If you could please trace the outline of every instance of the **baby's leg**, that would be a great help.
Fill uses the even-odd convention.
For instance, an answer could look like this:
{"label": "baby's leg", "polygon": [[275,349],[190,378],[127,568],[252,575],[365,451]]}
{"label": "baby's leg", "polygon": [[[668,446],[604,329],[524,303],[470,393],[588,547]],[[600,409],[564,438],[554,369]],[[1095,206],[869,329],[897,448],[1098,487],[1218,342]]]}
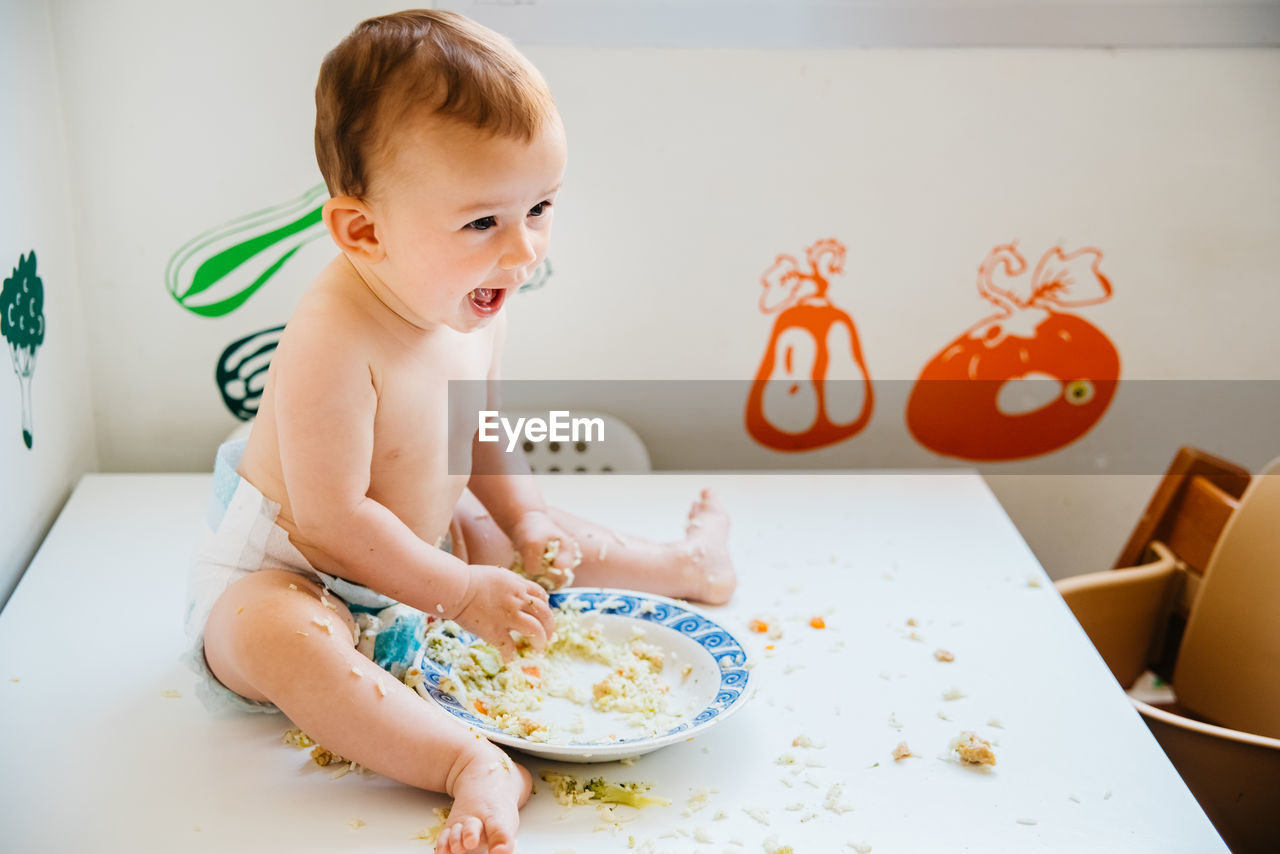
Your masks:
{"label": "baby's leg", "polygon": [[[661,543],[620,534],[552,507],[551,518],[577,540],[582,552],[582,563],[574,569],[575,585],[625,588],[717,604],[727,602],[735,589],[736,577],[727,547],[729,517],[710,490],[704,490],[689,510],[686,535],[682,540]],[[512,543],[487,514],[481,503],[468,491],[459,503],[456,518],[461,527],[469,562],[509,566],[514,552]]]}
{"label": "baby's leg", "polygon": [[295,573],[262,569],[230,585],[215,604],[206,626],[205,655],[211,669],[223,684],[247,698],[273,701],[295,724],[325,748],[391,778],[425,789],[449,793],[455,798],[448,828],[441,836],[436,849],[441,854],[460,854],[485,842],[494,854],[513,852],[518,809],[530,792],[529,772],[509,760],[503,752],[466,728],[355,650],[354,623],[346,606],[332,597],[324,597],[320,587]]}

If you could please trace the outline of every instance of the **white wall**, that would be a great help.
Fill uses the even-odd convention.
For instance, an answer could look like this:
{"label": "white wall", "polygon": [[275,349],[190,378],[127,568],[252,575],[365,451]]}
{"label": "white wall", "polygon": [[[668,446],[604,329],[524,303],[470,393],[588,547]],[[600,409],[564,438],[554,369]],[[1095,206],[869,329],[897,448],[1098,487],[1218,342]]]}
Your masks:
{"label": "white wall", "polygon": [[68,180],[64,127],[48,4],[43,2],[0,4],[0,178],[5,203],[0,206],[0,277],[9,278],[20,257],[35,250],[37,275],[43,281],[45,333],[30,380],[32,443],[29,449],[23,439],[23,406],[19,380],[12,369],[7,340],[0,361],[0,606],[4,604],[77,479],[85,472],[97,468],[86,341],[80,294],[79,267],[73,234],[71,189]]}
{"label": "white wall", "polygon": [[[875,381],[912,381],[932,353],[992,310],[975,292],[973,271],[991,247],[1017,238],[1032,259],[1055,244],[1099,246],[1116,295],[1080,313],[1117,343],[1127,379],[1278,379],[1280,349],[1271,330],[1280,302],[1270,257],[1280,231],[1280,50],[815,50],[530,47],[527,51],[551,82],[570,134],[570,172],[558,207],[551,282],[514,302],[506,374],[521,379],[751,379],[774,321],[756,309],[760,274],[779,252],[797,254],[818,237],[837,237],[850,248],[845,274],[832,280],[832,298],[855,318]],[[311,145],[314,77],[322,55],[362,17],[401,6],[368,2],[172,4],[151,0],[54,4],[74,184],[101,456],[107,470],[205,470],[217,440],[234,424],[212,381],[214,362],[232,339],[283,322],[306,282],[332,252],[325,240],[308,244],[244,307],[222,318],[197,317],[165,293],[165,266],[180,245],[211,227],[295,197],[318,181]],[[1052,575],[1109,565],[1151,489],[1153,477],[1049,475],[1033,467],[993,472],[992,485]],[[863,436],[802,457],[767,451],[745,436],[740,401],[700,416],[696,435],[663,430],[663,413],[631,413],[659,466],[697,467],[710,446],[734,465],[774,467],[866,465],[907,456],[913,464],[952,464],[911,443],[899,412],[884,406]],[[1153,451],[1163,466],[1178,443],[1169,432]],[[1242,462],[1269,455],[1254,442]]]}

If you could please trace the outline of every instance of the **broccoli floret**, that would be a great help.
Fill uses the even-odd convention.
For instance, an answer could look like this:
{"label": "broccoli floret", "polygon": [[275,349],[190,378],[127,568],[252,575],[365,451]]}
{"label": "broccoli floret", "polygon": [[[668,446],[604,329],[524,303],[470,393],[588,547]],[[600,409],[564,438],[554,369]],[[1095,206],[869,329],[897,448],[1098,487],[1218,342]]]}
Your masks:
{"label": "broccoli floret", "polygon": [[541,774],[542,779],[552,787],[552,791],[559,803],[563,805],[584,804],[591,800],[592,794],[586,791],[580,781],[573,776],[546,771]]}
{"label": "broccoli floret", "polygon": [[669,806],[671,802],[667,799],[641,794],[651,787],[646,783],[611,783],[600,777],[589,779],[585,787],[593,799],[605,803],[615,803],[640,808],[651,806]]}

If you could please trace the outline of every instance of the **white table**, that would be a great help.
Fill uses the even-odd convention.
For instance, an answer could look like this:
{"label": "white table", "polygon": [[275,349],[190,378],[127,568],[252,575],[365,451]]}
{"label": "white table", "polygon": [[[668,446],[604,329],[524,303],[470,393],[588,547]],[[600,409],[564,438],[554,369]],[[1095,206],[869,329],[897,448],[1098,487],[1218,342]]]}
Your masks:
{"label": "white table", "polygon": [[[875,852],[929,851],[1204,852],[1227,850],[977,474],[888,473],[835,475],[682,475],[565,477],[542,480],[548,500],[629,532],[662,538],[678,536],[688,502],[703,484],[716,487],[734,518],[731,546],[742,581],[731,606],[708,610],[742,637],[754,656],[757,695],[743,710],[702,737],[641,758],[635,765],[582,766],[614,780],[646,780],[674,806],[643,810],[619,833],[600,831],[594,807],[561,808],[542,786],[523,812],[519,849],[524,854],[629,852],[629,836],[659,852],[760,852],[769,836],[804,853],[850,851],[845,841],[869,843]],[[192,694],[193,677],[180,665],[186,562],[203,516],[208,476],[89,476],[80,484],[0,619],[0,850],[19,852],[430,851],[416,836],[446,799],[372,776],[333,777],[279,739],[288,724],[281,716],[210,716]],[[997,740],[998,765],[987,774],[938,758],[961,729]],[[782,623],[777,641],[747,630],[754,617]],[[822,805],[832,783],[853,811],[837,815]],[[691,794],[714,789],[705,808],[684,816]],[[920,757],[895,762],[889,754],[902,740]],[[818,750],[791,746],[801,734],[826,745]],[[767,808],[767,828],[742,808]],[[812,768],[775,764],[786,753]],[[951,664],[934,660],[939,647],[956,654]],[[942,694],[954,686],[968,695],[948,702]],[[807,625],[815,614],[825,618],[823,631]],[[528,760],[535,777],[546,763]]]}

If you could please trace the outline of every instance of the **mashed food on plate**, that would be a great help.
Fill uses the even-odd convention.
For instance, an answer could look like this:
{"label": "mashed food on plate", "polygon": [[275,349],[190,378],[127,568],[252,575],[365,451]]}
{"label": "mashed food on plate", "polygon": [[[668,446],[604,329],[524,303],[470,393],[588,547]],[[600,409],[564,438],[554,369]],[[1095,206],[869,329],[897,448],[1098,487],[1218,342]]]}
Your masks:
{"label": "mashed food on plate", "polygon": [[644,629],[637,625],[629,638],[621,642],[609,641],[599,621],[566,603],[555,610],[556,630],[545,651],[538,653],[524,647],[511,661],[504,663],[496,648],[481,640],[463,641],[461,628],[451,620],[431,623],[426,636],[426,656],[450,672],[439,685],[467,708],[487,718],[503,732],[541,743],[573,743],[576,726],[550,723],[539,715],[548,697],[560,698],[596,712],[613,715],[624,725],[651,735],[664,731],[677,719],[670,711],[668,683],[663,679],[664,651],[644,640]]}

